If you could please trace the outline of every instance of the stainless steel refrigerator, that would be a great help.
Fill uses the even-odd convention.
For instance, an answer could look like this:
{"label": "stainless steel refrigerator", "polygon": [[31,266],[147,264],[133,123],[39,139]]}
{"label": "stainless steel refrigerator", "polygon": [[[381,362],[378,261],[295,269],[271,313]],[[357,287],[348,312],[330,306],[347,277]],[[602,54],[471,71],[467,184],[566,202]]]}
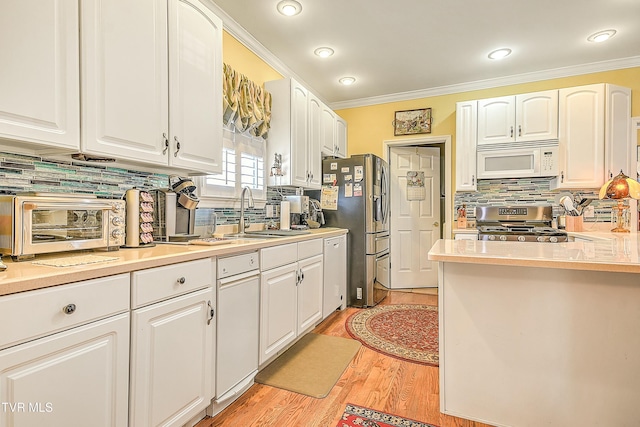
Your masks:
{"label": "stainless steel refrigerator", "polygon": [[[390,272],[389,217],[389,172],[387,163],[382,159],[372,154],[363,154],[344,159],[323,159],[323,185],[326,202],[323,211],[327,226],[340,227],[350,229],[347,235],[348,247],[347,305],[358,307],[368,307],[376,305],[388,294]],[[337,201],[334,210],[327,208],[327,204]]]}

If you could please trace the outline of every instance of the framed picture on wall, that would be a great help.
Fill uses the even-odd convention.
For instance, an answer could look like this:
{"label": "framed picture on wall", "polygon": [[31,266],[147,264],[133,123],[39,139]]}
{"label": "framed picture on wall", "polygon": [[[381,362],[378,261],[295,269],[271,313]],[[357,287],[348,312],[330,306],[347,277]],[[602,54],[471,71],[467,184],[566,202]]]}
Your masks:
{"label": "framed picture on wall", "polygon": [[417,134],[431,133],[431,125],[432,121],[431,108],[425,108],[423,109],[396,111],[395,114],[395,118],[393,122],[394,128],[394,136]]}

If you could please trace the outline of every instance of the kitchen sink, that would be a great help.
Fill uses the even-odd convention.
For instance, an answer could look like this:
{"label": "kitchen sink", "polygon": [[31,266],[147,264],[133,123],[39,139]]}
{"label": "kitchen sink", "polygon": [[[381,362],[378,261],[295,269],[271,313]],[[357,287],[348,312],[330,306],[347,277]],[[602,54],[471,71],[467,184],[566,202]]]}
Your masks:
{"label": "kitchen sink", "polygon": [[284,237],[284,236],[268,234],[255,234],[252,232],[248,233],[224,234],[225,239],[235,240],[248,239],[254,239],[252,240],[261,239]]}
{"label": "kitchen sink", "polygon": [[244,234],[249,234],[259,236],[264,236],[283,237],[301,235],[310,234],[310,231],[306,230],[260,230],[247,232]]}

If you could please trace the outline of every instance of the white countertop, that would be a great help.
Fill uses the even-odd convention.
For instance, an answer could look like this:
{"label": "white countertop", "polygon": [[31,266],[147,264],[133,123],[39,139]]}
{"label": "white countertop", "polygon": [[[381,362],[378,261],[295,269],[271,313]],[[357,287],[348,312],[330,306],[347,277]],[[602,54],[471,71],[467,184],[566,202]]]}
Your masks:
{"label": "white countertop", "polygon": [[25,291],[117,274],[204,258],[226,256],[244,252],[257,250],[261,248],[319,238],[333,237],[348,233],[346,229],[326,227],[327,228],[311,229],[309,234],[284,237],[233,241],[228,244],[209,246],[169,244],[158,244],[154,246],[108,252],[92,251],[60,253],[36,256],[36,260],[41,260],[76,257],[90,254],[92,255],[117,258],[117,260],[66,267],[55,267],[35,264],[31,261],[13,262],[7,256],[3,260],[8,267],[4,272],[0,272],[0,296]]}
{"label": "white countertop", "polygon": [[640,247],[637,233],[580,232],[582,233],[570,233],[582,237],[588,237],[591,241],[581,241],[561,243],[513,242],[465,240],[438,240],[429,251],[429,259],[436,261],[464,263],[519,266],[603,271],[640,273]]}

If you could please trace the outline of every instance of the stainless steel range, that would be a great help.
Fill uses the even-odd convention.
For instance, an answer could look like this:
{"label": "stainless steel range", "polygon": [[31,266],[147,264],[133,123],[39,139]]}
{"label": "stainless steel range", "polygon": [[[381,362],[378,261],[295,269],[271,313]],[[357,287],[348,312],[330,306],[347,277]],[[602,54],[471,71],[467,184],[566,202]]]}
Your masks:
{"label": "stainless steel range", "polygon": [[568,241],[567,232],[552,227],[552,206],[523,206],[481,207],[476,207],[476,222],[479,234],[479,240],[496,241],[548,242],[555,243]]}

